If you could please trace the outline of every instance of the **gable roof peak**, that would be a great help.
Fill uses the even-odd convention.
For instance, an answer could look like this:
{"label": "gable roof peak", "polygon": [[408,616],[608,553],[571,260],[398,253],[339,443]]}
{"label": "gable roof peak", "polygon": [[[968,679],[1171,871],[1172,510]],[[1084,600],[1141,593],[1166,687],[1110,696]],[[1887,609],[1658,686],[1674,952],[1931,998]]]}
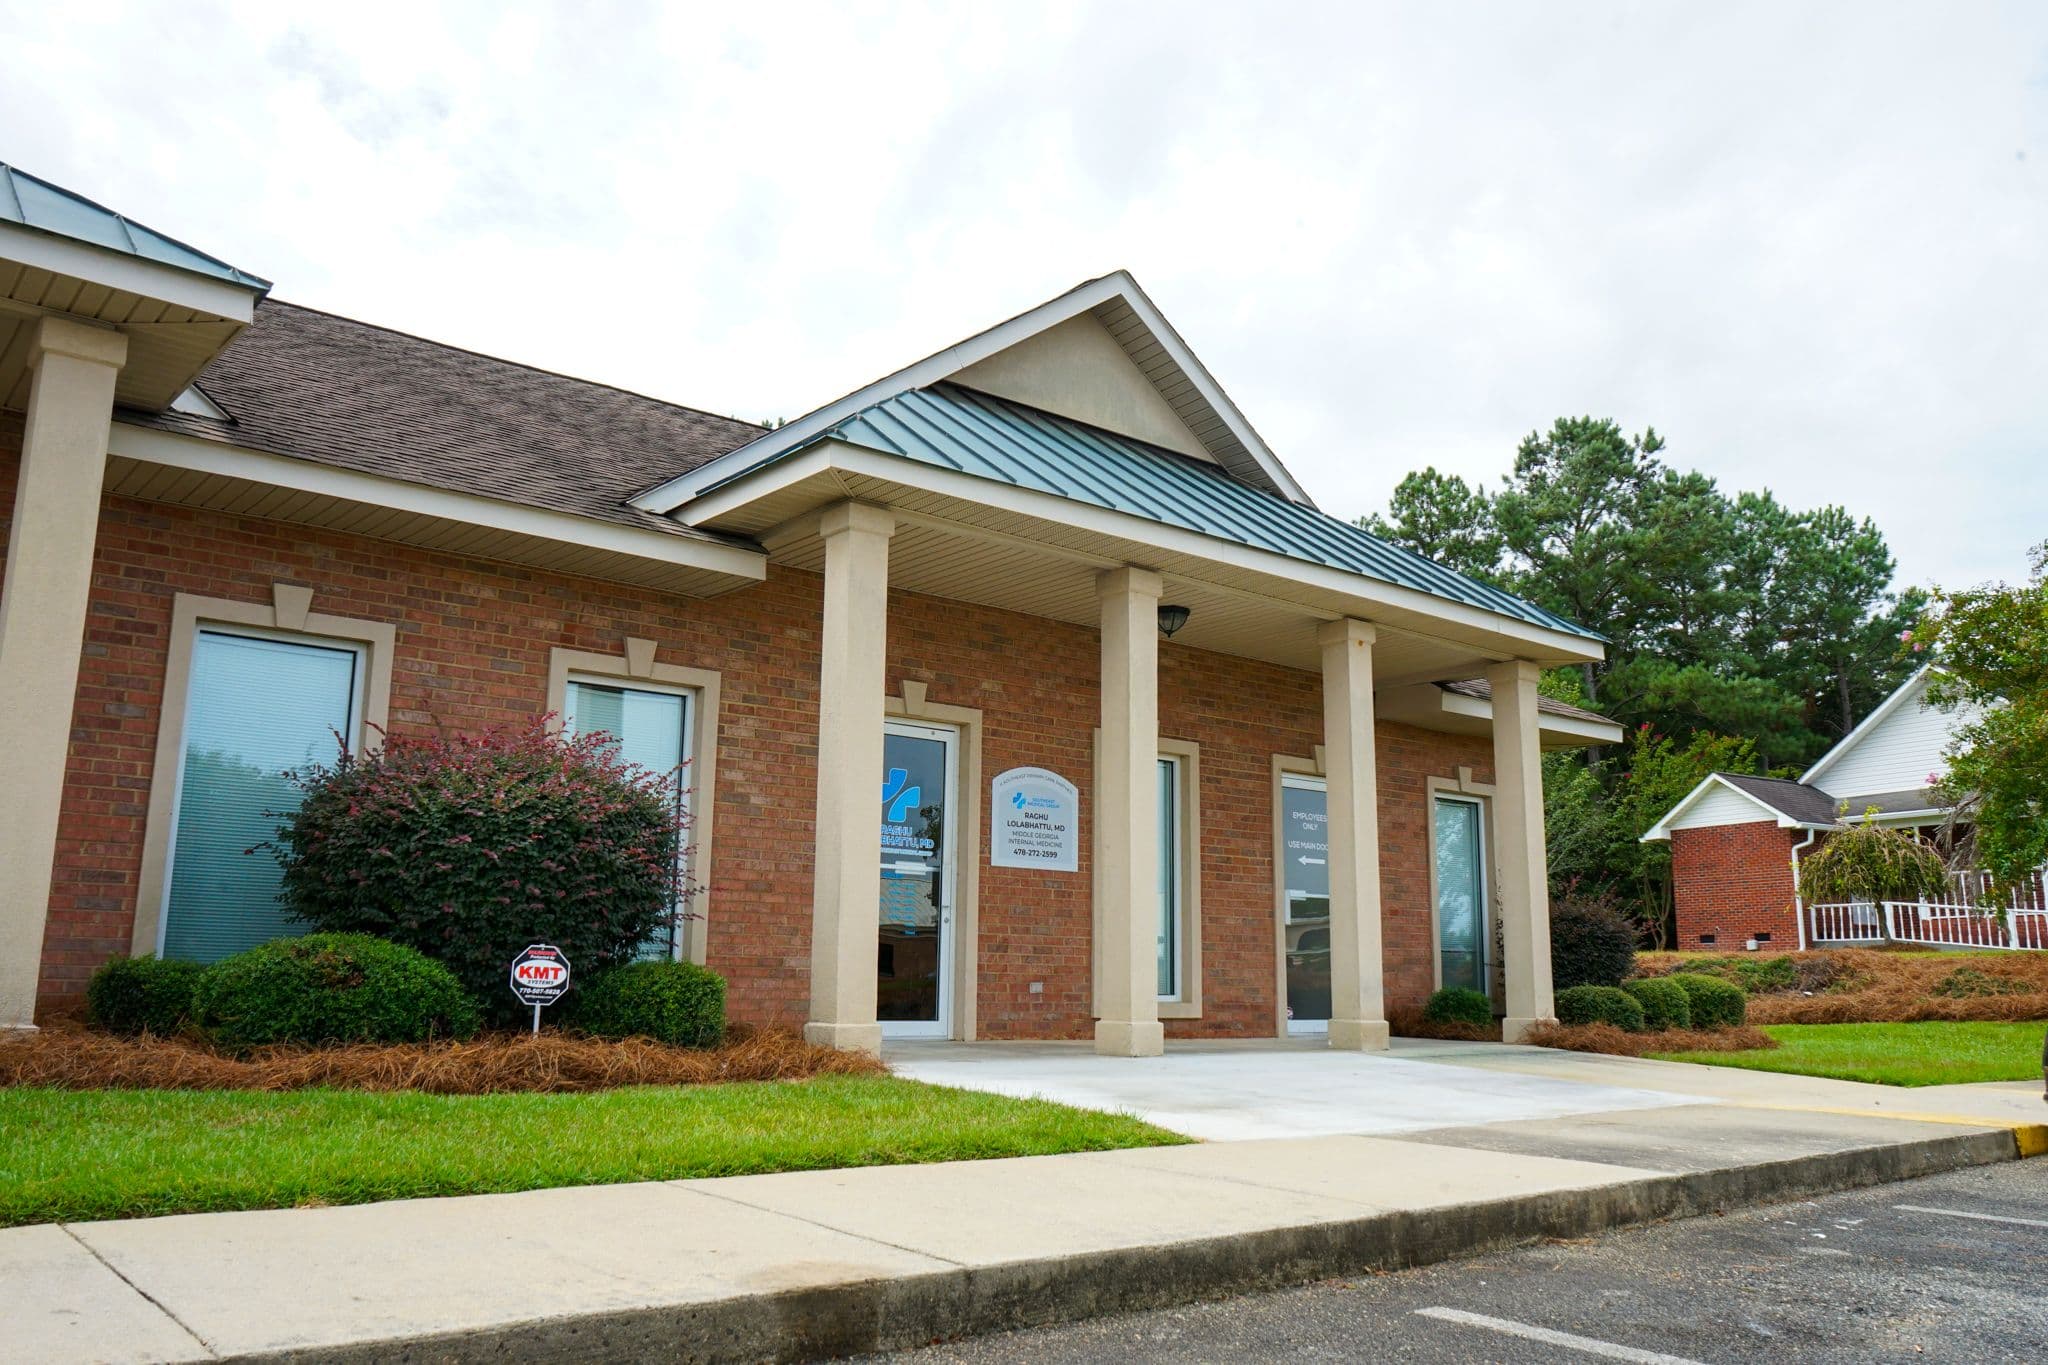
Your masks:
{"label": "gable roof peak", "polygon": [[645,511],[669,514],[705,489],[805,445],[857,413],[906,392],[944,381],[1079,317],[1093,316],[1209,457],[1244,482],[1309,508],[1315,505],[1127,270],[1119,269],[1084,282],[1066,292],[894,372],[774,430],[712,462],[651,488],[633,500]]}

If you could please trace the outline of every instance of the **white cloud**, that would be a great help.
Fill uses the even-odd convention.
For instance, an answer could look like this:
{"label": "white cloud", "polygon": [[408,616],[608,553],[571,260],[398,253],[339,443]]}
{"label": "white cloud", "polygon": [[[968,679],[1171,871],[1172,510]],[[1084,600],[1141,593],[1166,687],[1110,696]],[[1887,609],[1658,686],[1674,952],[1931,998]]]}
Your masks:
{"label": "white cloud", "polygon": [[1346,515],[1380,506],[1400,474],[1423,463],[1496,479],[1522,434],[1568,412],[1663,430],[1676,460],[1801,505],[1838,500],[1884,527],[1909,583],[2017,575],[2048,514],[2048,13],[1996,6],[1163,5],[439,7],[415,3],[312,12],[283,6],[8,6],[3,157],[278,281],[279,296],[746,417],[789,416],[1110,267],[1132,267],[1324,507]]}

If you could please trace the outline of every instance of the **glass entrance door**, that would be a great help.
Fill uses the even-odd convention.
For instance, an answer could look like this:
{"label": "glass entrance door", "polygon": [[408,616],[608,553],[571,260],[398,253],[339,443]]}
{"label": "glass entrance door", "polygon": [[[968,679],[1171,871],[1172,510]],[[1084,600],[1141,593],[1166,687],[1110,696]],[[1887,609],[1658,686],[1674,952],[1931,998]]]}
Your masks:
{"label": "glass entrance door", "polygon": [[1478,800],[1465,797],[1437,796],[1434,803],[1436,907],[1442,988],[1467,988],[1490,995],[1490,922],[1484,865],[1483,808]]}
{"label": "glass entrance door", "polygon": [[1281,929],[1288,1033],[1327,1033],[1331,1009],[1330,892],[1328,862],[1327,786],[1323,779],[1289,774],[1281,778],[1281,842],[1277,854],[1282,865],[1281,883],[1285,891]]}
{"label": "glass entrance door", "polygon": [[947,1038],[951,1031],[951,930],[956,881],[950,820],[955,809],[957,731],[947,727],[892,721],[885,726],[884,779],[881,786],[879,939],[877,1012],[886,1036]]}

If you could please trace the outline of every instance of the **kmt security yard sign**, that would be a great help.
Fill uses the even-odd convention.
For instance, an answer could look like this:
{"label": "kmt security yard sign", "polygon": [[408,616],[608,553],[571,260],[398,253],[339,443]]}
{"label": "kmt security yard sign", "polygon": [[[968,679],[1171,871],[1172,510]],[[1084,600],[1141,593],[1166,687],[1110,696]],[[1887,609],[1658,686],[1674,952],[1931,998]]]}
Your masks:
{"label": "kmt security yard sign", "polygon": [[510,985],[516,996],[534,1010],[534,1030],[537,1034],[541,1007],[557,1002],[569,988],[571,972],[570,965],[560,950],[552,945],[528,945],[513,961],[510,970]]}

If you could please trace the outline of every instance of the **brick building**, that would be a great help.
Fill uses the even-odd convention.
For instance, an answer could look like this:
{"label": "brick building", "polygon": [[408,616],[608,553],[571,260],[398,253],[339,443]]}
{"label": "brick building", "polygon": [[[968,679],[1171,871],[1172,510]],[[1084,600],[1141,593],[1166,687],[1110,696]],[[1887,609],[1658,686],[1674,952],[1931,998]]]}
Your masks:
{"label": "brick building", "polygon": [[1815,942],[1853,942],[1886,937],[1876,906],[1804,907],[1797,893],[1798,859],[1846,823],[1866,821],[1934,834],[1950,815],[1934,788],[1954,729],[1969,720],[1968,710],[1944,711],[1926,701],[1932,665],[1917,672],[1795,781],[1725,773],[1711,774],[1642,836],[1645,841],[1670,840],[1679,948],[1804,948]]}
{"label": "brick building", "polygon": [[0,671],[11,700],[0,721],[0,1027],[75,1001],[95,966],[123,952],[212,959],[293,928],[275,901],[276,868],[250,855],[294,765],[390,733],[474,729],[550,713],[658,770],[686,764],[694,896],[668,950],[725,974],[736,1019],[798,1026],[831,1045],[874,1049],[883,1036],[1085,1038],[1116,1054],[1156,1053],[1166,1037],[1325,1033],[1337,1047],[1384,1046],[1386,1014],[1449,982],[1489,992],[1511,1035],[1550,1013],[1540,751],[1620,739],[1605,720],[1537,697],[1538,670],[1600,657],[1589,632],[1322,514],[1128,275],[1100,278],[774,431],[273,301],[266,282],[0,165]]}

